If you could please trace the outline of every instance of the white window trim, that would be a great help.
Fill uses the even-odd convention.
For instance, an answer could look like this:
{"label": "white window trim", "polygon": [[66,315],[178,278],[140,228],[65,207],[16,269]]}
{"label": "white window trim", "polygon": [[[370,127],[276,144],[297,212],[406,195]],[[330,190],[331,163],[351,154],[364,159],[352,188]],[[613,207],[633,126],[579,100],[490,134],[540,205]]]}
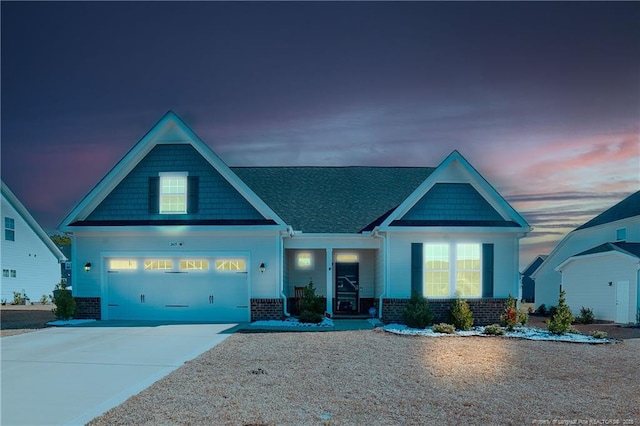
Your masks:
{"label": "white window trim", "polygon": [[[171,215],[176,214],[186,214],[188,211],[188,195],[189,191],[188,184],[188,172],[158,172],[159,179],[158,206],[158,212],[161,214]],[[184,207],[184,211],[163,211],[162,206],[162,201],[163,197],[162,188],[163,187],[162,182],[163,178],[185,178]]]}
{"label": "white window trim", "polygon": [[[15,223],[15,219],[11,217],[5,215],[4,220],[4,239],[7,241],[15,241],[16,228]],[[7,220],[11,220],[13,222],[13,226],[8,228],[7,224]],[[10,231],[12,234],[12,239],[7,238],[7,231]]]}
{"label": "white window trim", "polygon": [[[432,241],[430,242],[423,243],[423,255],[422,259],[423,265],[422,284],[423,292],[423,296],[429,298],[433,298],[452,299],[457,297],[457,250],[457,244],[474,244],[479,246],[479,260],[480,264],[479,273],[479,278],[480,290],[478,296],[460,296],[461,298],[468,299],[481,299],[483,292],[483,257],[482,243],[478,242],[455,241],[453,242]],[[443,296],[430,296],[426,294],[425,271],[426,256],[424,246],[428,244],[447,244],[449,247],[449,295]]]}

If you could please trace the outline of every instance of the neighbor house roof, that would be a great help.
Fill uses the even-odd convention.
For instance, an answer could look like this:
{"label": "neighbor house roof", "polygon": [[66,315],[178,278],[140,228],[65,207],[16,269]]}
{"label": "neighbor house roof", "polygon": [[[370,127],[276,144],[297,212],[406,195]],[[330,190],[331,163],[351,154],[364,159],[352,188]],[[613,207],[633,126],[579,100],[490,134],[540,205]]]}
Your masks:
{"label": "neighbor house roof", "polygon": [[390,212],[406,199],[435,169],[430,167],[231,167],[232,171],[238,175],[266,204],[270,206],[283,221],[297,230],[307,233],[358,233]]}
{"label": "neighbor house roof", "polygon": [[579,230],[612,222],[635,216],[640,215],[640,191],[636,192],[637,193],[632,194],[618,203],[576,229]]}
{"label": "neighbor house roof", "polygon": [[615,251],[634,256],[640,258],[640,243],[616,242],[608,242],[598,246],[582,252],[574,256],[580,256],[592,254],[602,253],[611,251]]}
{"label": "neighbor house roof", "polygon": [[38,237],[58,260],[60,263],[66,260],[65,256],[55,244],[44,230],[33,217],[22,203],[3,181],[1,181],[1,191],[2,195],[7,201],[11,205]]}
{"label": "neighbor house roof", "polygon": [[538,255],[524,270],[522,273],[523,276],[531,276],[537,269],[548,256],[549,255]]}

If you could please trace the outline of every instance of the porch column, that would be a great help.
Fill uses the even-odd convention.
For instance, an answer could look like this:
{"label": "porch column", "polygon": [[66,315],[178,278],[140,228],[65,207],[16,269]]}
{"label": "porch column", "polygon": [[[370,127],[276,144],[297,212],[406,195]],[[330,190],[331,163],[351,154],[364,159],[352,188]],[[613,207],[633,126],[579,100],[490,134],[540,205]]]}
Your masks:
{"label": "porch column", "polygon": [[333,314],[333,295],[334,291],[333,286],[332,253],[332,248],[327,248],[326,251],[326,311]]}

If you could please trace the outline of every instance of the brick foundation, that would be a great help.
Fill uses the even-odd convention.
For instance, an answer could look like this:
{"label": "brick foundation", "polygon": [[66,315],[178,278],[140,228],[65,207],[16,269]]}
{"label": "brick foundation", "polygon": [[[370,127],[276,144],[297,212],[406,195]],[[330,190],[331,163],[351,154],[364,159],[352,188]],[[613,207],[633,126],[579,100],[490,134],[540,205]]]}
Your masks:
{"label": "brick foundation", "polygon": [[[466,299],[474,317],[474,325],[488,325],[500,322],[500,317],[504,310],[506,299],[498,298],[493,298],[489,299]],[[404,323],[402,314],[405,307],[410,299],[383,299],[383,313],[382,321],[385,323]],[[433,323],[449,322],[449,312],[451,304],[451,299],[428,299],[429,305],[434,315]]]}
{"label": "brick foundation", "polygon": [[281,320],[284,316],[284,308],[282,299],[251,299],[251,321],[272,320]]}
{"label": "brick foundation", "polygon": [[75,319],[92,319],[101,320],[101,299],[98,297],[75,297],[76,307],[76,312]]}

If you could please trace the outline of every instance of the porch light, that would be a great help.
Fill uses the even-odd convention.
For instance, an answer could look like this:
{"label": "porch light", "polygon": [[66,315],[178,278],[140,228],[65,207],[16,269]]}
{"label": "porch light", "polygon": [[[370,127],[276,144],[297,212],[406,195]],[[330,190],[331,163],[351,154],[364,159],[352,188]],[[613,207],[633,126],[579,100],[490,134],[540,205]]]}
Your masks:
{"label": "porch light", "polygon": [[261,263],[259,267],[259,271],[262,273],[264,273],[266,269],[266,268],[264,263]]}
{"label": "porch light", "polygon": [[88,262],[84,265],[84,269],[87,273],[88,272],[91,270],[91,264],[92,263]]}

